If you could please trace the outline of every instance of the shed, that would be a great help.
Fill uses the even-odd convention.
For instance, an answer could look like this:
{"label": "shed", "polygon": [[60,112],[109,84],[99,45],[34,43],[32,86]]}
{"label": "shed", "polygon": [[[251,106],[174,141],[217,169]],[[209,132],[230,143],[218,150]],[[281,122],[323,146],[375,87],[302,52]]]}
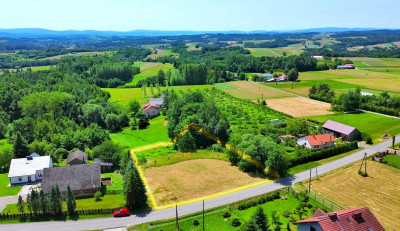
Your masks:
{"label": "shed", "polygon": [[79,150],[76,151],[72,153],[67,157],[67,162],[65,162],[69,165],[83,164],[87,164],[88,158],[88,154]]}
{"label": "shed", "polygon": [[322,127],[322,133],[327,134],[325,133],[330,133],[335,136],[335,137],[340,138],[340,137],[346,141],[360,140],[361,138],[361,134],[356,128],[337,122],[330,120],[328,120]]}

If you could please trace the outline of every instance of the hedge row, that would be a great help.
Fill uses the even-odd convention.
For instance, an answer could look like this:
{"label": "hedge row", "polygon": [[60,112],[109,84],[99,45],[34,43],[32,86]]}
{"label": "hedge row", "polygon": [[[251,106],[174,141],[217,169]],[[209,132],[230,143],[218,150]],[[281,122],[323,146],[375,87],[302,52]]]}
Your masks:
{"label": "hedge row", "polygon": [[263,204],[267,202],[275,200],[280,198],[280,194],[279,191],[275,191],[274,193],[261,197],[256,200],[253,200],[239,204],[238,209],[240,210],[244,210],[258,205]]}
{"label": "hedge row", "polygon": [[290,161],[289,166],[291,167],[310,162],[311,161],[315,161],[327,158],[341,154],[347,152],[357,149],[358,147],[357,140],[352,142],[340,145],[336,145],[336,146],[318,151],[313,152],[307,155],[292,158]]}
{"label": "hedge row", "polygon": [[363,103],[362,105],[361,103],[361,109],[362,109],[379,113],[388,115],[400,117],[400,111],[398,109],[385,107],[381,106],[371,105],[373,104],[367,104]]}

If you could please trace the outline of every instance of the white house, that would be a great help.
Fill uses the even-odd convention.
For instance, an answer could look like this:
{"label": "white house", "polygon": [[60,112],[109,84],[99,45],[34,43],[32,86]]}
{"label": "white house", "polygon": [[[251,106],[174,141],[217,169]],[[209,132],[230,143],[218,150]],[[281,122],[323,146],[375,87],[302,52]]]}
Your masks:
{"label": "white house", "polygon": [[11,185],[22,184],[39,181],[41,181],[43,176],[43,168],[50,168],[54,165],[50,156],[41,156],[35,157],[29,156],[25,158],[12,159],[8,175]]}
{"label": "white house", "polygon": [[303,137],[302,137],[297,140],[297,144],[301,146],[308,147],[306,148],[320,150],[326,148],[334,146],[335,139],[332,134],[328,133],[329,134],[316,134]]}
{"label": "white house", "polygon": [[374,96],[374,94],[366,92],[360,92],[360,95],[365,96]]}

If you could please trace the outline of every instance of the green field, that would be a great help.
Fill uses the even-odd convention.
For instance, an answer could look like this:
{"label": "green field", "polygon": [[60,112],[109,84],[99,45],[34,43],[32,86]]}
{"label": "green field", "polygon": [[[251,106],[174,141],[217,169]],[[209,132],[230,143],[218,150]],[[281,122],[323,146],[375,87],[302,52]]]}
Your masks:
{"label": "green field", "polygon": [[161,64],[161,65],[145,69],[138,74],[133,77],[132,81],[126,84],[126,86],[133,86],[137,84],[139,80],[141,80],[149,77],[156,76],[159,71],[159,70],[163,70],[165,72],[173,68],[174,67],[170,64]]}
{"label": "green field", "polygon": [[400,168],[400,156],[398,155],[387,155],[385,156],[384,156],[383,160],[387,162],[391,165],[397,168]]}
{"label": "green field", "polygon": [[160,116],[150,120],[150,125],[148,128],[141,130],[132,130],[129,128],[125,128],[122,132],[110,134],[112,141],[119,144],[125,148],[133,148],[142,146],[162,141],[169,141],[169,138],[167,134],[167,129],[164,125],[164,121],[165,117],[164,116]]}
{"label": "green field", "polygon": [[146,65],[148,62],[136,62],[131,66],[140,67]]}
{"label": "green field", "polygon": [[21,190],[22,186],[16,186],[8,187],[8,186],[10,182],[8,177],[8,173],[3,173],[5,174],[0,174],[0,197],[8,196],[12,196],[17,195],[20,190]]}
{"label": "green field", "polygon": [[[248,221],[255,212],[258,207],[253,207],[243,210],[239,210],[232,207],[223,207],[206,212],[205,217],[205,230],[214,230],[229,231],[240,230],[241,227],[233,227],[231,224],[233,219],[239,219],[242,225]],[[292,214],[296,207],[300,205],[300,201],[289,194],[285,194],[288,200],[282,200],[278,199],[259,205],[262,207],[268,218],[270,227],[274,226],[271,221],[272,211],[278,211],[280,226],[285,228],[281,230],[286,230],[286,225],[290,218],[287,218],[282,216],[285,211],[290,211],[294,220],[299,220],[298,214]],[[161,221],[134,226],[127,229],[130,231],[146,231],[151,229],[153,231],[176,231],[176,223],[173,219],[166,221]],[[179,225],[182,230],[189,230],[198,231],[203,230],[202,217],[201,213],[190,215],[179,219]],[[303,219],[312,215],[313,209],[306,209],[306,211],[302,217]],[[222,215],[227,212],[232,216],[224,219]],[[196,226],[192,224],[194,220],[199,220],[200,225]],[[310,203],[314,206],[320,207],[319,204],[311,200]],[[290,223],[291,230],[297,230],[295,225]]]}
{"label": "green field", "polygon": [[283,56],[283,53],[286,52],[287,56],[294,55],[298,55],[303,51],[297,49],[301,46],[299,45],[293,44],[293,45],[288,47],[272,48],[245,48],[250,51],[252,55],[256,57],[267,56],[278,57]]}
{"label": "green field", "polygon": [[312,116],[308,118],[319,121],[319,122],[324,123],[328,120],[333,120],[357,128],[359,131],[370,135],[374,143],[378,142],[378,141],[382,135],[386,134],[395,135],[400,134],[400,119],[397,119],[389,117],[374,114],[370,113],[352,114],[348,114],[338,113],[339,114],[334,114],[318,116]]}
{"label": "green field", "polygon": [[112,179],[113,185],[111,186],[107,186],[107,190],[113,190],[117,191],[118,190],[122,190],[123,188],[123,176],[120,174],[116,172],[112,172],[114,173],[104,173],[100,175],[103,177],[111,177]]}

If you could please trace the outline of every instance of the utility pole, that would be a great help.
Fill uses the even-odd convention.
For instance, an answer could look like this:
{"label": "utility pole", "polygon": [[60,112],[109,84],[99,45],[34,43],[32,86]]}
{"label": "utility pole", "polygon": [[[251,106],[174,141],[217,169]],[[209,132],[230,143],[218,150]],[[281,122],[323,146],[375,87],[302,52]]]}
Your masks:
{"label": "utility pole", "polygon": [[204,199],[203,201],[203,231],[205,231],[205,220],[204,207]]}
{"label": "utility pole", "polygon": [[319,179],[318,176],[317,165],[315,169],[316,171],[316,175],[317,179]]}
{"label": "utility pole", "polygon": [[308,192],[310,195],[311,191],[310,192],[311,189],[311,177],[312,171],[311,173],[312,169],[310,169],[310,173],[309,184],[309,188]]}
{"label": "utility pole", "polygon": [[176,226],[178,231],[180,230],[179,226],[179,222],[178,215],[177,204],[176,206]]}
{"label": "utility pole", "polygon": [[365,159],[365,173],[367,176],[367,153],[366,152],[364,157]]}
{"label": "utility pole", "polygon": [[394,150],[395,146],[394,148],[395,144],[395,135],[393,135],[392,140],[392,147]]}

